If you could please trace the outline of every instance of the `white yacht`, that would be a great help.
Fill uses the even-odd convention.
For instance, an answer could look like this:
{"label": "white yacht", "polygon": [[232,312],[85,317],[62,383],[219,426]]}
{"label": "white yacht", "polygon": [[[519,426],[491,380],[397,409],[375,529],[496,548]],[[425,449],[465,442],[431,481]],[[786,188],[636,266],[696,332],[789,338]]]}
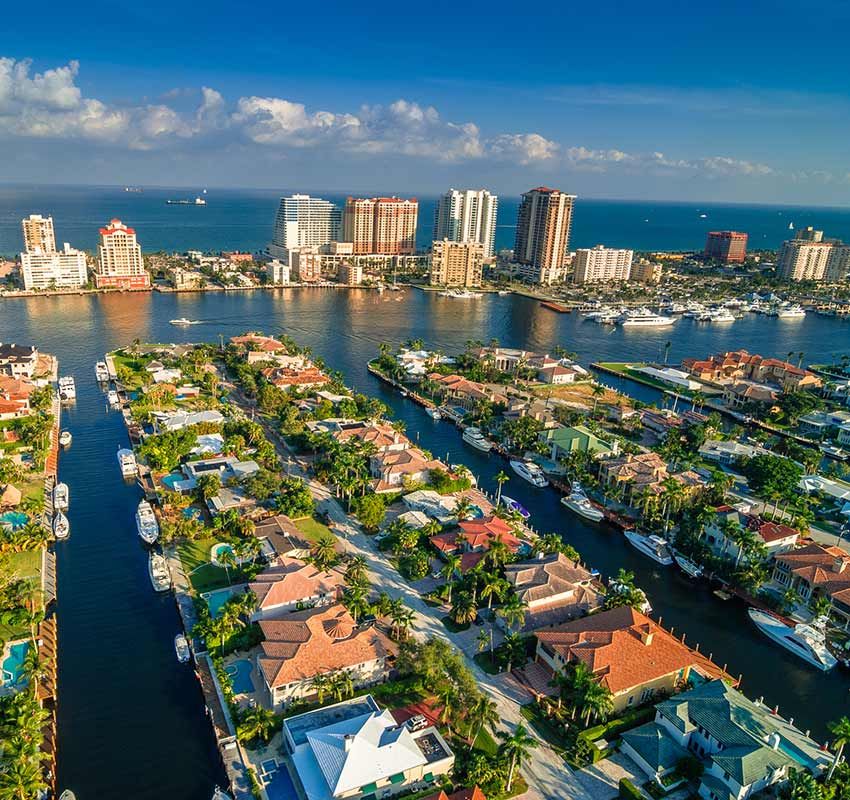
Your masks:
{"label": "white yacht", "polygon": [[673,324],[677,321],[675,317],[659,315],[646,308],[626,311],[617,318],[617,323],[623,327],[665,327]]}
{"label": "white yacht", "polygon": [[175,636],[174,645],[177,658],[180,663],[187,663],[191,657],[191,650],[188,642],[184,634],[180,633]]}
{"label": "white yacht", "polygon": [[109,390],[107,394],[107,398],[108,402],[111,407],[116,407],[120,405],[120,399],[117,391],[113,390]]}
{"label": "white yacht", "polygon": [[488,452],[492,449],[493,444],[490,440],[486,439],[478,428],[472,427],[468,427],[463,431],[462,438],[466,443],[483,452]]}
{"label": "white yacht", "polygon": [[177,326],[189,326],[193,325],[200,324],[200,322],[196,320],[192,320],[184,317],[170,320],[170,324]]}
{"label": "white yacht", "polygon": [[69,506],[69,489],[66,483],[60,482],[54,486],[52,494],[52,500],[54,509],[60,511],[66,511]]}
{"label": "white yacht", "polygon": [[435,407],[431,408],[426,408],[426,412],[428,416],[435,420],[441,420],[442,416],[438,408]]}
{"label": "white yacht", "polygon": [[525,520],[529,519],[531,515],[529,511],[516,500],[506,495],[502,494],[500,497],[500,503],[509,510],[517,513]]}
{"label": "white yacht", "polygon": [[137,473],[137,464],[133,451],[125,448],[122,448],[118,450],[117,456],[121,471],[123,477],[128,478],[135,477]]}
{"label": "white yacht", "polygon": [[151,552],[149,558],[149,575],[154,589],[158,592],[163,592],[168,591],[171,587],[171,578],[166,559],[160,554],[155,552]]}
{"label": "white yacht", "polygon": [[578,481],[574,481],[571,486],[571,493],[567,496],[561,497],[561,503],[570,510],[582,517],[591,521],[598,522],[604,518],[604,513],[590,502],[583,489]]}
{"label": "white yacht", "polygon": [[467,289],[462,290],[454,289],[448,289],[450,290],[443,291],[438,294],[441,296],[456,299],[477,299],[483,296],[483,293],[471,291]]}
{"label": "white yacht", "polygon": [[74,378],[71,376],[64,376],[59,378],[58,385],[60,400],[67,402],[72,401],[76,399],[76,390]]}
{"label": "white yacht", "polygon": [[692,578],[698,578],[702,576],[703,570],[701,566],[692,560],[680,553],[674,553],[674,559],[677,565],[685,574]]}
{"label": "white yacht", "polygon": [[826,645],[826,636],[824,630],[824,624],[817,620],[810,624],[802,623],[791,626],[771,614],[751,607],[748,611],[751,620],[762,633],[812,665],[824,671],[830,670],[838,664],[837,660],[829,651]]}
{"label": "white yacht", "polygon": [[736,321],[736,318],[729,310],[722,308],[720,309],[716,309],[709,312],[707,321],[714,323],[731,323]]}
{"label": "white yacht", "polygon": [[806,316],[806,312],[800,305],[793,305],[777,308],[775,316],[782,319],[802,318]]}
{"label": "white yacht", "polygon": [[109,374],[108,367],[106,363],[102,361],[97,361],[95,367],[96,380],[100,383],[105,383],[109,381]]}
{"label": "white yacht", "polygon": [[654,534],[646,536],[634,530],[627,530],[624,535],[631,544],[639,551],[663,566],[669,566],[673,564],[673,557],[668,542],[660,536]]}
{"label": "white yacht", "polygon": [[54,536],[58,540],[63,540],[68,538],[70,534],[70,525],[68,519],[61,511],[57,511],[53,518],[52,527]]}
{"label": "white yacht", "polygon": [[67,430],[62,430],[59,436],[59,444],[63,447],[68,447],[72,442],[72,436],[71,432]]}
{"label": "white yacht", "polygon": [[533,485],[540,488],[548,486],[548,481],[539,466],[532,462],[516,459],[512,459],[509,463],[514,472]]}
{"label": "white yacht", "polygon": [[159,534],[159,529],[157,520],[152,507],[145,499],[139,503],[135,517],[137,528],[140,538],[145,542],[149,544],[155,543]]}

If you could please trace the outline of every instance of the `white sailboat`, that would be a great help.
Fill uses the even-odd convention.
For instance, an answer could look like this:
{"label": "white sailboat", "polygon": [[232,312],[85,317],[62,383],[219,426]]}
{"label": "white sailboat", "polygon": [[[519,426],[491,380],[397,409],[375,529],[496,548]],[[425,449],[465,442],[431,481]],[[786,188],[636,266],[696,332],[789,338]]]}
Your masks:
{"label": "white sailboat", "polygon": [[70,534],[70,525],[66,516],[59,510],[54,516],[52,526],[54,536],[58,540],[64,540],[68,538]]}

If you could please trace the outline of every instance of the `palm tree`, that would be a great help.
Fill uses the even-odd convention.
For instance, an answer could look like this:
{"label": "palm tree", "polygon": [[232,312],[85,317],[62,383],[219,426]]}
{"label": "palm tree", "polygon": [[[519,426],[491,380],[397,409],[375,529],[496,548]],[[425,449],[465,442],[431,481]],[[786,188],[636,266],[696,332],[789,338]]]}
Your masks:
{"label": "palm tree", "polygon": [[455,515],[458,521],[464,521],[469,517],[473,509],[473,505],[469,498],[464,495],[458,501],[455,507]]}
{"label": "palm tree", "polygon": [[525,620],[527,606],[517,595],[513,594],[503,606],[498,609],[496,613],[503,618],[510,629],[517,627],[521,627]]}
{"label": "palm tree", "polygon": [[590,716],[605,718],[613,709],[613,697],[610,691],[604,686],[595,680],[591,680],[586,686],[580,701],[586,725],[589,724]]}
{"label": "palm tree", "polygon": [[368,591],[365,586],[355,584],[347,588],[342,602],[351,614],[356,625],[359,616],[369,610],[368,595]]}
{"label": "palm tree", "polygon": [[471,595],[466,592],[461,592],[456,598],[451,611],[451,615],[455,622],[460,625],[471,623],[477,617],[477,609],[474,601]]}
{"label": "palm tree", "polygon": [[508,560],[511,554],[509,549],[505,543],[500,539],[496,539],[491,542],[487,552],[486,558],[493,567],[497,568],[505,564]]}
{"label": "palm tree", "polygon": [[828,729],[834,738],[832,743],[832,747],[835,751],[835,756],[827,774],[826,781],[830,781],[837,766],[841,759],[844,748],[850,741],[850,718],[843,716],[838,720],[827,724]]}
{"label": "palm tree", "polygon": [[415,611],[402,605],[400,607],[391,609],[390,616],[396,635],[399,639],[406,638],[409,630],[412,625],[415,618]]}
{"label": "palm tree", "polygon": [[239,726],[241,737],[249,741],[258,741],[268,742],[275,731],[277,723],[276,715],[272,711],[261,706],[257,705],[247,709],[242,716]]}
{"label": "palm tree", "polygon": [[487,630],[481,629],[476,637],[476,645],[478,653],[482,653],[489,648],[492,650],[492,628]]}
{"label": "palm tree", "polygon": [[311,556],[316,567],[321,570],[327,570],[336,560],[337,556],[334,537],[327,535],[322,535],[316,541],[311,551]]}
{"label": "palm tree", "polygon": [[600,397],[604,396],[605,392],[605,388],[599,383],[594,383],[591,392],[594,399],[594,402],[591,414],[591,417],[595,415]]}
{"label": "palm tree", "polygon": [[492,603],[494,598],[501,600],[509,585],[505,580],[494,574],[486,572],[483,576],[483,584],[480,590],[480,596],[482,600],[487,599],[487,607],[489,611],[492,607]]}
{"label": "palm tree", "polygon": [[832,603],[830,598],[826,595],[817,592],[810,600],[809,607],[815,617],[827,616],[832,608]]}
{"label": "palm tree", "polygon": [[530,750],[538,746],[538,741],[530,735],[524,725],[520,723],[513,732],[498,731],[497,735],[502,741],[500,753],[510,759],[510,766],[506,788],[507,792],[510,792],[516,769],[527,759]]}
{"label": "palm tree", "polygon": [[461,564],[461,559],[460,555],[454,554],[448,554],[445,558],[445,563],[440,572],[441,576],[447,581],[448,589],[448,602],[451,603],[451,599],[454,577],[460,568]]}
{"label": "palm tree", "polygon": [[496,703],[489,698],[485,694],[480,694],[468,711],[468,717],[475,733],[471,738],[470,747],[472,747],[483,729],[486,725],[491,731],[495,731],[496,727],[500,721],[500,716]]}
{"label": "palm tree", "polygon": [[316,674],[311,681],[311,688],[316,692],[318,701],[321,705],[330,690],[330,682],[328,674]]}
{"label": "palm tree", "polygon": [[368,577],[367,561],[364,555],[360,554],[356,554],[349,557],[345,573],[345,580],[350,584],[364,583]]}
{"label": "palm tree", "polygon": [[225,569],[228,586],[230,583],[229,574],[230,568],[235,568],[237,565],[236,557],[232,548],[229,547],[220,551],[217,558],[221,567]]}
{"label": "palm tree", "polygon": [[497,482],[498,486],[496,500],[496,506],[499,506],[501,498],[503,484],[509,480],[511,477],[502,470],[500,470],[495,477],[495,481]]}
{"label": "palm tree", "polygon": [[0,773],[0,799],[5,800],[29,800],[37,796],[47,788],[42,770],[37,761],[30,759],[11,759]]}

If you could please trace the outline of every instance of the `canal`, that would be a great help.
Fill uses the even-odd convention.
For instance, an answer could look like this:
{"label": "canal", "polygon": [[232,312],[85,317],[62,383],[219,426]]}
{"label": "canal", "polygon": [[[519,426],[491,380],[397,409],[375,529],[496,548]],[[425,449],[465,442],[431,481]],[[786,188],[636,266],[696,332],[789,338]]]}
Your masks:
{"label": "canal", "polygon": [[[850,348],[850,323],[812,315],[790,321],[753,316],[719,329],[684,319],[665,330],[607,330],[572,315],[553,313],[527,298],[490,296],[474,301],[451,300],[415,290],[384,292],[295,289],[275,292],[89,296],[2,301],[0,308],[0,341],[31,342],[60,358],[61,372],[77,378],[78,401],[64,417],[75,441],[60,461],[60,477],[70,485],[72,536],[59,548],[60,702],[59,731],[60,785],[75,788],[79,797],[208,798],[213,785],[223,779],[200,693],[190,671],[177,666],[171,641],[180,624],[172,599],[154,596],[148,581],[145,554],[136,537],[132,514],[140,494],[121,480],[114,453],[126,439],[120,415],[108,412],[94,380],[93,364],[105,351],[134,341],[214,341],[248,330],[288,334],[320,355],[356,389],[380,397],[407,426],[407,434],[438,455],[468,464],[486,489],[495,490],[494,475],[506,465],[463,444],[454,426],[431,420],[418,406],[399,397],[365,370],[383,340],[394,346],[412,336],[447,354],[461,349],[467,340],[498,338],[502,345],[550,351],[556,344],[578,354],[582,362],[657,359],[669,340],[671,364],[686,356],[739,348],[776,356],[803,352],[805,362],[829,361]],[[535,489],[514,475],[504,489],[532,512],[532,525],[541,532],[556,531],[579,550],[587,563],[609,576],[622,567],[634,572],[663,622],[735,674],[743,673],[743,690],[752,697],[762,696],[820,739],[826,738],[826,722],[848,712],[849,677],[838,670],[824,676],[759,636],[736,601],[724,603],[702,588],[642,557],[615,531],[588,525],[563,509],[555,492]],[[168,323],[181,316],[203,323],[184,330]]]}

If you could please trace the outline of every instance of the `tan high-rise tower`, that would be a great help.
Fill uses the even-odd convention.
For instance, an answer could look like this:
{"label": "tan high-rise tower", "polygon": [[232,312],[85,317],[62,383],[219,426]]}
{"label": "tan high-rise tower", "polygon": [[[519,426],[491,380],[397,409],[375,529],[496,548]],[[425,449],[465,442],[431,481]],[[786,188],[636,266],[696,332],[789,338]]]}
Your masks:
{"label": "tan high-rise tower", "polygon": [[343,225],[343,240],[352,243],[354,254],[413,255],[416,249],[415,239],[418,214],[418,203],[416,199],[403,199],[395,197],[372,198],[368,199],[349,197],[346,202]]}
{"label": "tan high-rise tower", "polygon": [[518,214],[515,244],[515,259],[520,265],[520,273],[533,283],[550,284],[563,279],[569,256],[569,240],[575,196],[548,187],[538,187],[523,194]]}
{"label": "tan high-rise tower", "polygon": [[22,220],[23,237],[25,253],[52,253],[56,251],[54,228],[52,216],[44,217],[40,215],[33,214]]}
{"label": "tan high-rise tower", "polygon": [[141,289],[150,287],[150,278],[144,266],[141,248],[137,241],[135,230],[125,225],[118,219],[113,219],[106,228],[100,228],[101,242],[98,248],[98,259],[95,277],[97,288]]}

